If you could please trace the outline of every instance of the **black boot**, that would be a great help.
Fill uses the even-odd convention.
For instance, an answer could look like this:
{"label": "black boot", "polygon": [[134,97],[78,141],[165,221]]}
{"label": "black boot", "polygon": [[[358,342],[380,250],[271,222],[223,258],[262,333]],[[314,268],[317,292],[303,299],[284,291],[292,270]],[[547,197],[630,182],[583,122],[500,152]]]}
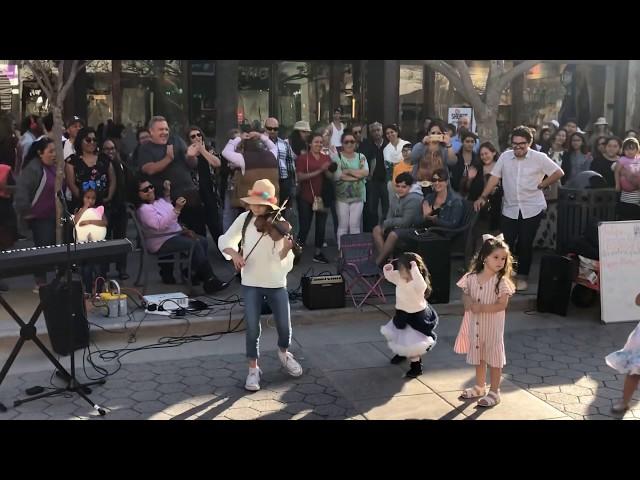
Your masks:
{"label": "black boot", "polygon": [[406,357],[398,355],[396,355],[391,359],[390,363],[396,365],[394,364],[399,364],[405,361],[406,359]]}
{"label": "black boot", "polygon": [[419,360],[415,362],[411,362],[411,366],[410,370],[406,373],[406,377],[411,378],[415,378],[423,374],[421,360]]}

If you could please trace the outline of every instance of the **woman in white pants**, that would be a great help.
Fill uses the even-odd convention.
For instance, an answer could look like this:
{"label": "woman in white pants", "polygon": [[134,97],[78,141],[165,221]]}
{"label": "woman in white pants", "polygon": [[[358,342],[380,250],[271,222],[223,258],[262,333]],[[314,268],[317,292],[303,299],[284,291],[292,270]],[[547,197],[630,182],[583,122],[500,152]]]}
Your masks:
{"label": "woman in white pants", "polygon": [[356,234],[361,232],[361,225],[363,208],[366,195],[365,184],[369,169],[367,160],[365,156],[355,151],[356,141],[353,133],[345,133],[341,136],[342,152],[332,154],[332,159],[338,167],[334,175],[336,182],[336,193],[338,220],[338,245],[340,249],[340,237],[345,234]]}

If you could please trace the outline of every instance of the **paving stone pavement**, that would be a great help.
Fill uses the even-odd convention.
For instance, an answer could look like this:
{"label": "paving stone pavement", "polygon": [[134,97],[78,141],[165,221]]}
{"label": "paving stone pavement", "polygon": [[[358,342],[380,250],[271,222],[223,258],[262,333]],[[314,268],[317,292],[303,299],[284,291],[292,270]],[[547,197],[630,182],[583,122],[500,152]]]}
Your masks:
{"label": "paving stone pavement", "polygon": [[[294,350],[305,371],[302,377],[292,378],[284,372],[274,351],[264,352],[260,362],[263,372],[260,392],[246,392],[243,387],[247,371],[246,361],[243,354],[214,355],[174,360],[126,364],[102,386],[96,386],[89,398],[109,410],[106,417],[99,417],[85,401],[75,394],[48,398],[26,403],[0,414],[0,419],[146,419],[169,420],[194,419],[207,420],[366,419],[581,419],[589,420],[620,418],[610,413],[611,404],[621,397],[624,377],[605,365],[604,356],[622,347],[631,329],[628,323],[619,325],[532,329],[508,333],[505,337],[508,363],[504,370],[503,402],[493,409],[478,409],[473,403],[458,400],[460,389],[473,384],[474,369],[452,351],[454,337],[440,337],[436,348],[424,358],[424,374],[414,381],[402,378],[407,365],[389,365],[390,354],[384,341],[366,341],[335,345],[308,345]],[[0,387],[0,401],[9,407],[15,398],[24,398],[24,389],[34,385],[48,386],[61,381],[52,377],[50,370],[8,376]],[[623,419],[640,419],[640,402],[636,402]],[[80,368],[78,374],[81,380],[85,378]],[[640,400],[640,392],[636,392],[635,400]]]}

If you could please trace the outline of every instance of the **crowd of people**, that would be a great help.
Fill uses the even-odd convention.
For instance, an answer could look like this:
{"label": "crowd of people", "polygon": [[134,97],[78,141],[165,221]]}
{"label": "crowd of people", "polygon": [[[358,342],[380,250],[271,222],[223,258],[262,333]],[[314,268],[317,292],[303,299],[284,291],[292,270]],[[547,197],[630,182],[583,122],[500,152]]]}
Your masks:
{"label": "crowd of people", "polygon": [[[241,200],[257,179],[268,179],[275,185],[277,198],[287,201],[285,215],[299,244],[304,246],[315,218],[313,262],[331,263],[324,250],[332,236],[339,248],[341,235],[373,232],[379,265],[383,265],[395,249],[422,228],[436,226],[456,229],[464,217],[464,199],[474,203],[480,211],[480,230],[496,233],[502,230],[518,258],[520,281],[517,289],[525,288],[532,247],[556,248],[558,181],[566,187],[584,188],[584,171],[595,172],[602,185],[620,191],[616,217],[622,220],[640,219],[640,147],[635,130],[626,131],[624,140],[611,134],[604,118],[598,119],[588,137],[571,118],[561,127],[555,120],[543,126],[537,136],[534,126],[520,126],[511,133],[511,147],[501,154],[497,146],[470,131],[470,118],[463,116],[455,126],[438,119],[427,119],[414,144],[402,138],[398,125],[343,123],[341,108],[336,108],[330,125],[313,131],[307,121],[297,121],[289,138],[282,138],[278,118],[268,118],[263,125],[245,125],[229,133],[229,140],[218,155],[197,125],[183,132],[171,132],[165,118],[157,116],[136,133],[136,145],[129,154],[123,154],[122,128],[110,121],[95,130],[75,116],[67,120],[63,141],[65,168],[64,188],[71,210],[82,209],[84,192],[94,190],[96,206],[104,205],[109,238],[124,238],[127,227],[126,203],[131,202],[148,214],[138,216],[150,239],[150,252],[166,252],[176,233],[200,246],[208,231],[215,242],[246,208]],[[53,116],[26,116],[18,133],[7,118],[0,120],[0,209],[5,213],[0,221],[0,248],[9,249],[18,237],[18,221],[28,223],[36,247],[52,244],[55,239],[55,149],[53,135]],[[226,286],[211,273],[208,278],[196,278],[211,292]],[[175,283],[170,264],[159,268],[163,283]],[[119,279],[128,279],[125,256],[115,262]],[[530,160],[514,180],[511,173],[520,171],[521,159]],[[325,229],[330,214],[333,221],[333,235]],[[194,265],[194,272],[210,272],[201,265]],[[207,256],[194,255],[198,263]],[[39,276],[37,286],[47,280]],[[151,216],[160,223],[151,225]]]}

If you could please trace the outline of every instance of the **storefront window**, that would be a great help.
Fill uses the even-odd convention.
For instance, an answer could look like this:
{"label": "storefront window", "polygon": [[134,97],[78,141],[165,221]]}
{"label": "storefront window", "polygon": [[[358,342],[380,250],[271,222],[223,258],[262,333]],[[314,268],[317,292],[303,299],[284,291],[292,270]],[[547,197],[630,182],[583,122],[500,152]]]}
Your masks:
{"label": "storefront window", "polygon": [[320,122],[328,123],[328,112],[330,108],[329,85],[329,70],[327,65],[316,62],[280,62],[279,67],[279,97],[277,102],[278,110],[276,115],[279,119],[283,135],[287,135],[297,121],[308,121],[311,127],[315,128]]}
{"label": "storefront window", "polygon": [[239,65],[239,71],[238,88],[239,92],[237,118],[239,124],[260,124],[261,126],[269,115],[269,103],[270,69],[269,65]]}
{"label": "storefront window", "polygon": [[216,96],[215,62],[206,60],[192,60],[191,65],[191,122],[201,128],[208,140],[213,139],[216,133],[216,110],[215,106]]}
{"label": "storefront window", "polygon": [[402,138],[409,140],[414,141],[416,132],[422,128],[422,109],[424,101],[423,82],[423,67],[419,65],[400,65],[399,101],[400,109],[400,127]]}
{"label": "storefront window", "polygon": [[524,108],[524,118],[528,118],[528,123],[536,124],[539,128],[543,123],[559,118],[559,114],[566,91],[565,87],[562,85],[561,78],[565,64],[558,64],[542,63],[533,67],[524,77],[524,88],[523,92]]}
{"label": "storefront window", "polygon": [[107,120],[113,119],[112,75],[111,74],[112,64],[111,60],[95,60],[88,63],[86,68],[87,76],[87,124],[96,127],[102,124],[106,124]]}
{"label": "storefront window", "polygon": [[340,65],[342,69],[340,79],[340,105],[342,108],[343,114],[342,118],[344,122],[349,123],[356,115],[356,101],[353,92],[353,67],[351,63]]}

